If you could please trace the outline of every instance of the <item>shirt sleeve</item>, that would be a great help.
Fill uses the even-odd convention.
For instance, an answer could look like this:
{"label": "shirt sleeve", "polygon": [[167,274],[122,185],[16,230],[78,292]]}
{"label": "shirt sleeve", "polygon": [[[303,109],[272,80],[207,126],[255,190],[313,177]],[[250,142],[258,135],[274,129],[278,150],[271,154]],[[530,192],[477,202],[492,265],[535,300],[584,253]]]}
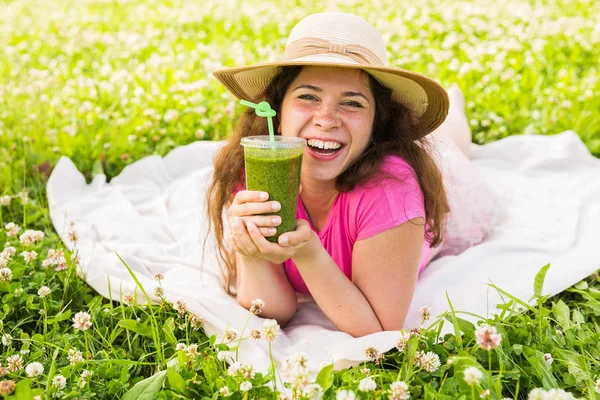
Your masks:
{"label": "shirt sleeve", "polygon": [[383,169],[384,173],[371,180],[363,187],[363,191],[356,208],[356,225],[357,233],[356,240],[368,238],[391,228],[398,226],[407,221],[419,217],[425,218],[424,198],[419,182],[412,167],[402,159],[387,163]]}

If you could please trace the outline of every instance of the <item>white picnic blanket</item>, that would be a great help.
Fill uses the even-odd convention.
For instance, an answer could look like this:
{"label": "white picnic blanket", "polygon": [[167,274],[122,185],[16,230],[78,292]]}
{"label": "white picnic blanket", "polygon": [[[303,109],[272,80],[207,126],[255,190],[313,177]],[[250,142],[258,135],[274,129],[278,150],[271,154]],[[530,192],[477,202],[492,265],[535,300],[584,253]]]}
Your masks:
{"label": "white picnic blanket", "polygon": [[[79,236],[78,246],[86,281],[103,296],[109,297],[109,279],[113,300],[121,293],[132,293],[136,285],[115,252],[127,262],[150,295],[157,285],[155,274],[164,273],[162,284],[169,302],[183,300],[189,310],[203,317],[207,334],[221,337],[228,325],[240,331],[250,316],[245,332],[262,327],[263,320],[239,306],[235,299],[228,297],[217,282],[218,271],[213,250],[205,254],[204,267],[201,273],[204,193],[211,175],[213,156],[222,143],[201,141],[174,149],[166,157],[150,156],[129,165],[107,184],[104,175],[97,175],[89,185],[68,157],[61,157],[46,185],[50,212],[55,229],[68,247],[73,247],[67,236],[69,229],[75,229]],[[496,305],[503,302],[501,296],[486,283],[492,283],[526,302],[532,296],[535,273],[547,263],[551,263],[543,290],[544,294],[556,294],[599,269],[597,237],[600,224],[600,161],[592,156],[575,132],[567,131],[553,136],[512,136],[484,146],[472,144],[472,161],[484,180],[499,193],[505,194],[506,215],[489,238],[456,256],[445,256],[433,260],[420,277],[405,326],[410,329],[420,324],[419,306],[431,305],[433,318],[449,309],[447,294],[456,310],[465,311],[485,317],[497,312]],[[299,352],[307,354],[311,371],[317,371],[323,363],[334,362],[336,369],[357,365],[365,359],[365,348],[372,346],[381,351],[393,349],[399,337],[399,332],[381,332],[357,339],[338,331],[313,302],[301,303],[298,313],[273,344],[273,354],[277,363]],[[243,340],[239,355],[240,361],[253,364],[257,370],[266,373],[270,362],[267,342]],[[452,332],[450,324],[446,323],[441,333]],[[475,317],[461,313],[462,318],[474,321]]]}

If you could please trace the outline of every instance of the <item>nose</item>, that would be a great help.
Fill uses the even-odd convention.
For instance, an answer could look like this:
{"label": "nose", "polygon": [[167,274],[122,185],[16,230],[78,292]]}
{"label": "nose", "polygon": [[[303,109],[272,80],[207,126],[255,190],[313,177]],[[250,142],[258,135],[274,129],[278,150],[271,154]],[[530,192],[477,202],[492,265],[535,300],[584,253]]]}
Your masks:
{"label": "nose", "polygon": [[326,104],[321,104],[317,111],[315,113],[313,118],[314,124],[320,127],[325,130],[329,130],[338,127],[340,124],[340,119],[337,111],[335,107],[330,106]]}

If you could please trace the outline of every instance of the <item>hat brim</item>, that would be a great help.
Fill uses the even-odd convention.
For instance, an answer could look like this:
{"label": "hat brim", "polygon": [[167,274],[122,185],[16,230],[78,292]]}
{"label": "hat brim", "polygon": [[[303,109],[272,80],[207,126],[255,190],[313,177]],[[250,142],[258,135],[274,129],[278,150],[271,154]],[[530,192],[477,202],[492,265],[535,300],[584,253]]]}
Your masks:
{"label": "hat brim", "polygon": [[214,76],[233,94],[240,99],[258,101],[275,76],[279,74],[283,66],[323,66],[358,69],[362,69],[371,75],[383,85],[391,89],[393,99],[410,109],[420,127],[420,138],[434,131],[445,119],[448,113],[449,101],[446,90],[437,82],[423,74],[398,68],[371,65],[367,66],[346,61],[348,58],[332,56],[331,60],[324,61],[322,53],[318,61],[309,57],[302,60],[264,63],[242,67],[220,69],[213,72]]}

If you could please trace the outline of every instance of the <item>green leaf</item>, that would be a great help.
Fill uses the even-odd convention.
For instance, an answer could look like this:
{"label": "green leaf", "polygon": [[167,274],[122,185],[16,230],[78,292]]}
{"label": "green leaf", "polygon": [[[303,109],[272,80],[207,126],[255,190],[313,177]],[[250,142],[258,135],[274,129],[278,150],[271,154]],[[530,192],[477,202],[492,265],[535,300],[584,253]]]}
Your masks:
{"label": "green leaf", "polygon": [[167,371],[161,371],[148,378],[141,381],[136,384],[127,392],[125,394],[122,399],[125,400],[154,400],[156,396],[161,389],[165,380]]}
{"label": "green leaf", "polygon": [[184,380],[179,373],[172,368],[167,368],[167,375],[169,384],[173,390],[181,394],[185,395],[187,394],[186,385]]}
{"label": "green leaf", "polygon": [[60,312],[53,317],[48,318],[48,323],[51,324],[55,324],[55,323],[69,319],[71,317],[72,311],[69,309],[64,312]]}
{"label": "green leaf", "polygon": [[32,389],[31,391],[30,385],[31,381],[26,379],[20,381],[16,384],[15,393],[15,399],[18,400],[31,400],[33,396]]}
{"label": "green leaf", "polygon": [[541,380],[543,388],[557,388],[558,384],[553,374],[550,366],[546,364],[543,358],[543,353],[537,350],[532,349],[524,346],[524,354],[527,360],[532,367],[533,374],[537,376]]}
{"label": "green leaf", "polygon": [[553,308],[553,312],[558,323],[565,329],[569,329],[571,325],[570,322],[570,311],[568,306],[561,300],[559,300],[558,303],[554,304]]}
{"label": "green leaf", "polygon": [[538,298],[542,296],[542,290],[548,268],[549,270],[550,264],[547,264],[539,270],[535,277],[534,282],[534,297],[538,297]]}
{"label": "green leaf", "polygon": [[333,370],[334,364],[329,364],[321,369],[317,376],[316,381],[322,388],[324,393],[332,386],[334,377]]}
{"label": "green leaf", "polygon": [[147,337],[153,338],[152,331],[151,327],[150,327],[135,320],[127,319],[118,321],[118,326],[122,327],[126,329]]}
{"label": "green leaf", "polygon": [[177,340],[174,334],[175,327],[174,318],[171,317],[165,321],[163,328],[163,332],[165,333],[165,337],[168,343],[175,345],[177,344]]}

